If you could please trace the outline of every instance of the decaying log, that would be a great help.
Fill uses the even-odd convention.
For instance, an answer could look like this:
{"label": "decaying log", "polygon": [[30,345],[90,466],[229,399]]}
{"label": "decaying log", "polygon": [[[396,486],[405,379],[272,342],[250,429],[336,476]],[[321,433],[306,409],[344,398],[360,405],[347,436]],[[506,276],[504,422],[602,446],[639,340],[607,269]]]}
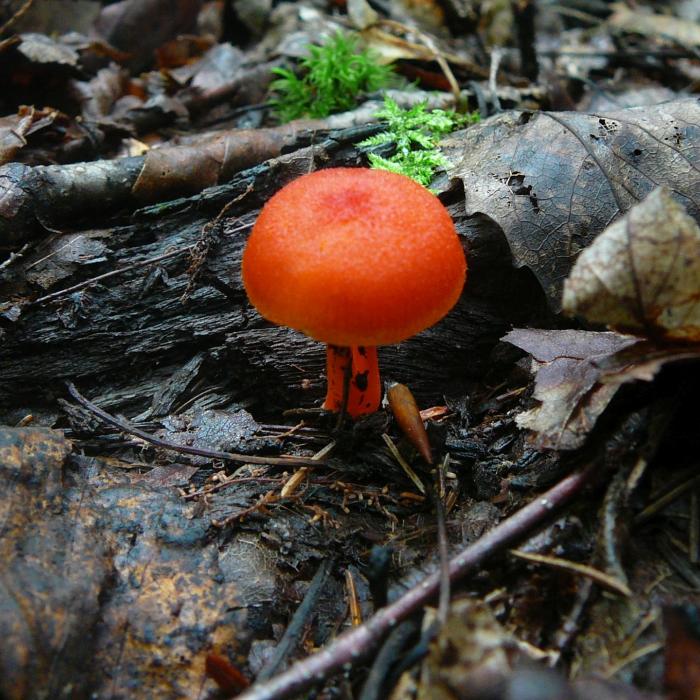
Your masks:
{"label": "decaying log", "polygon": [[[0,307],[0,400],[5,420],[20,419],[25,412],[40,413],[65,394],[65,380],[70,378],[89,396],[108,409],[158,415],[206,391],[208,405],[224,405],[233,401],[258,402],[257,413],[279,412],[280,408],[317,403],[323,392],[324,347],[298,333],[266,323],[249,306],[240,279],[240,258],[250,229],[262,204],[284,183],[312,169],[332,165],[360,165],[361,157],[355,148],[334,138],[242,171],[230,183],[205,190],[200,194],[137,211],[126,223],[59,234],[19,263],[5,270],[0,295],[15,300]],[[464,392],[468,380],[479,375],[497,339],[513,324],[521,324],[543,305],[541,293],[530,273],[512,268],[509,250],[499,228],[486,218],[465,217],[461,185],[445,182],[439,188],[469,252],[470,273],[463,297],[451,314],[438,325],[398,346],[379,349],[384,378],[407,382],[423,403]],[[190,252],[201,237],[203,228],[234,198],[218,236],[214,236],[196,286],[186,303],[181,300],[189,285]],[[162,394],[173,394],[165,410],[162,404]],[[98,282],[81,287],[75,286],[102,275]],[[72,257],[63,255],[67,249],[76,251]],[[125,267],[124,273],[104,275]]]}

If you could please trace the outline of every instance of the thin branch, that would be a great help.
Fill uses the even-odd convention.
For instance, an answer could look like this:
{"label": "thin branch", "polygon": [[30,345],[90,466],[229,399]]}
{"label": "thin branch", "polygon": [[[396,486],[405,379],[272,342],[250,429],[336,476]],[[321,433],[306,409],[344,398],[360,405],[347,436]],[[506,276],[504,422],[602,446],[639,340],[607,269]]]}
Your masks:
{"label": "thin branch", "polygon": [[283,636],[277,645],[272,655],[265,664],[258,677],[262,679],[266,679],[272,676],[296,649],[305,629],[317,611],[319,598],[324,589],[328,577],[335,565],[335,558],[331,557],[322,562],[312,580],[302,602],[295,612]]}
{"label": "thin branch", "polygon": [[185,247],[117,269],[89,279],[65,289],[60,290],[36,299],[31,305],[35,305],[55,300],[59,298],[70,294],[83,288],[129,271],[165,260],[182,254],[192,250],[195,245],[190,245]]}
{"label": "thin branch", "polygon": [[33,4],[34,0],[26,0],[24,4],[15,12],[13,16],[8,19],[0,28],[0,36],[5,33],[18,21],[23,17]]}
{"label": "thin branch", "polygon": [[574,574],[578,574],[587,577],[611,591],[627,597],[632,597],[632,592],[626,584],[617,578],[591,566],[582,564],[561,558],[517,550],[511,550],[510,554],[529,562],[542,564]]}
{"label": "thin branch", "polygon": [[254,464],[290,466],[318,466],[323,461],[310,457],[298,457],[294,456],[278,457],[266,457],[246,455],[237,453],[225,452],[176,444],[156,437],[131,425],[125,420],[118,419],[97,406],[81,394],[72,382],[68,382],[67,387],[70,394],[76,401],[104,422],[113,426],[125,433],[133,435],[159,448],[170,450],[180,453],[189,454],[205,458]]}
{"label": "thin branch", "polygon": [[433,494],[435,502],[438,540],[438,547],[441,577],[438,608],[437,621],[440,629],[446,624],[449,611],[451,589],[449,571],[449,562],[448,543],[444,499],[445,492],[444,475],[449,459],[448,453],[437,469]]}
{"label": "thin branch", "polygon": [[[346,664],[353,664],[368,654],[392,628],[431,600],[438,591],[441,579],[440,572],[436,572],[391,604],[379,610],[367,623],[347,631],[321,651],[302,660],[280,675],[266,682],[252,686],[249,690],[238,696],[238,700],[281,700],[292,697],[340,672]],[[494,528],[450,561],[450,580],[455,581],[482,565],[488,558],[522,540],[536,527],[541,525],[556,511],[572,500],[591,480],[596,464],[591,464],[584,470],[573,473]]]}
{"label": "thin branch", "polygon": [[29,243],[26,243],[19,251],[10,253],[9,257],[0,264],[0,271],[5,269],[17,260],[22,258],[28,249],[29,247]]}

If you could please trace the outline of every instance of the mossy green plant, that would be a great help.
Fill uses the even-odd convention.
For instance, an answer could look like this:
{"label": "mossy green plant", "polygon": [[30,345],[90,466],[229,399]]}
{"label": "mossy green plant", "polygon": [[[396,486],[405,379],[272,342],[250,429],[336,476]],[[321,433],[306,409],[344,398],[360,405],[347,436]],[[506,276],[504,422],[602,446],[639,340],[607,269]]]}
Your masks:
{"label": "mossy green plant", "polygon": [[425,186],[430,183],[437,169],[449,165],[439,148],[439,140],[445,134],[479,121],[479,113],[475,112],[462,115],[452,111],[438,109],[428,110],[426,103],[420,103],[409,109],[403,109],[391,98],[385,97],[383,109],[375,115],[386,123],[386,130],[359,143],[359,147],[374,147],[394,143],[394,152],[390,157],[384,157],[375,153],[368,154],[371,167],[384,169],[408,176]]}
{"label": "mossy green plant", "polygon": [[359,48],[359,42],[355,35],[338,32],[321,46],[308,46],[309,55],[300,60],[299,73],[285,68],[276,68],[272,70],[279,78],[271,83],[271,89],[276,94],[270,102],[281,122],[286,122],[302,117],[323,118],[333,113],[349,110],[356,106],[362,96],[388,85],[393,74],[390,68],[379,64],[373,53]]}

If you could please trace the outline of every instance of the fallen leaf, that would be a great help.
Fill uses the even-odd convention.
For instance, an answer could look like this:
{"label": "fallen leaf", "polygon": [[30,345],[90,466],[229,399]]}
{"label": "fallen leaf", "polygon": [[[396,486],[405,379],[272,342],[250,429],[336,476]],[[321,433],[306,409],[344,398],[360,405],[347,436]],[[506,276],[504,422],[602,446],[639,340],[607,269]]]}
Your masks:
{"label": "fallen leaf", "polygon": [[0,164],[6,163],[12,160],[17,151],[26,145],[26,134],[33,120],[32,109],[29,113],[13,115],[0,118]]}
{"label": "fallen leaf", "polygon": [[30,259],[26,271],[26,279],[32,283],[38,285],[44,289],[48,289],[57,282],[71,276],[80,266],[93,265],[105,262],[112,252],[101,239],[108,237],[105,231],[97,230],[69,236],[67,242],[61,237],[50,240],[45,246],[40,247],[36,254]]}
{"label": "fallen leaf", "polygon": [[562,305],[565,312],[583,317],[590,322],[605,324],[620,331],[673,341],[700,341],[700,228],[666,188],[657,188],[641,203],[632,208],[624,217],[610,226],[580,255],[565,284]]}
{"label": "fallen leaf", "polygon": [[169,0],[121,0],[103,7],[95,23],[95,28],[105,40],[118,49],[129,52],[131,56],[130,65],[136,69],[142,69],[153,62],[153,52],[165,42],[181,34],[192,33],[195,28],[197,15],[202,5],[202,0],[180,0],[174,3]]}
{"label": "fallen leaf", "polygon": [[565,450],[577,448],[582,444],[598,418],[618,390],[619,384],[604,384],[600,382],[602,371],[600,364],[603,360],[638,343],[638,339],[609,332],[597,332],[565,330],[514,329],[502,339],[532,354],[533,358],[533,370],[536,376],[533,396],[540,404],[515,418],[518,426],[537,432],[536,445],[540,448]]}
{"label": "fallen leaf", "polygon": [[143,167],[132,189],[133,197],[142,202],[156,201],[164,196],[173,196],[193,193],[227,180],[234,173],[270,158],[279,156],[285,146],[294,142],[301,130],[320,126],[316,120],[299,120],[288,124],[277,127],[254,129],[237,129],[221,132],[193,145],[169,146],[148,150]]}
{"label": "fallen leaf", "polygon": [[451,135],[443,141],[445,154],[453,164],[447,175],[460,179],[464,187],[467,215],[486,214],[502,228],[517,266],[531,269],[544,290],[551,306],[558,310],[564,281],[580,252],[612,222],[659,185],[669,185],[675,198],[685,203],[691,216],[700,218],[700,102],[694,98],[649,107],[624,109],[603,114],[583,114],[570,112],[506,113]]}
{"label": "fallen leaf", "polygon": [[620,387],[625,383],[637,380],[650,381],[666,363],[700,358],[700,347],[681,344],[658,347],[644,339],[612,332],[600,332],[573,330],[515,329],[502,338],[532,355],[535,378],[533,397],[539,404],[515,417],[520,427],[535,431],[533,442],[538,449],[572,450],[580,447]]}
{"label": "fallen leaf", "polygon": [[476,698],[488,696],[493,689],[503,683],[512,671],[513,658],[515,643],[511,636],[496,619],[488,605],[468,598],[463,598],[452,603],[446,622],[430,646],[430,651],[422,666],[417,692],[417,700],[451,700],[455,698]]}
{"label": "fallen leaf", "polygon": [[607,19],[607,25],[615,31],[637,34],[662,40],[675,42],[681,46],[695,46],[700,45],[700,23],[683,18],[646,11],[639,9],[633,9],[622,3],[613,3],[613,14]]}
{"label": "fallen leaf", "polygon": [[72,48],[65,44],[54,40],[44,35],[36,33],[26,33],[21,36],[21,42],[18,46],[18,51],[26,57],[31,63],[58,64],[69,66],[77,70],[79,58],[78,53]]}

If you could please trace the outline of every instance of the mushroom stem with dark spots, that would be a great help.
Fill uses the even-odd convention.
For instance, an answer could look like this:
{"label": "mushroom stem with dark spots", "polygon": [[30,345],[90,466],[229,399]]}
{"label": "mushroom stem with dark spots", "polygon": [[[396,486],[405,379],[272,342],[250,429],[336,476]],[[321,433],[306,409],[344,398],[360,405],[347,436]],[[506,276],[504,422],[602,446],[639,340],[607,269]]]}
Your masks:
{"label": "mushroom stem with dark spots", "polygon": [[381,399],[381,387],[376,347],[360,346],[343,347],[329,344],[327,348],[327,393],[323,407],[330,411],[345,413],[354,419],[378,411]]}

